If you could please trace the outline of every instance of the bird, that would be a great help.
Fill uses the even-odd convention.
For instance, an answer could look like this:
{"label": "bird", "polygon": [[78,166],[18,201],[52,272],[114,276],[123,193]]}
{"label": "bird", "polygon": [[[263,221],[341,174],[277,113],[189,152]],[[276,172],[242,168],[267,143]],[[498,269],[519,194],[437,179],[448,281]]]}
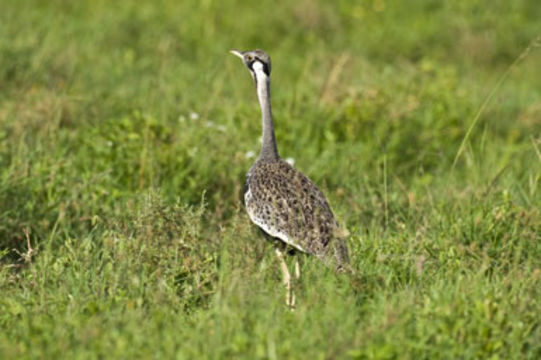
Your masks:
{"label": "bird", "polygon": [[[250,220],[260,228],[271,238],[278,240],[275,252],[279,259],[286,292],[286,305],[295,308],[295,295],[292,289],[292,279],[284,255],[288,249],[314,256],[330,267],[340,272],[348,268],[349,260],[346,240],[347,230],[339,225],[324,195],[310,179],[279,156],[275,134],[270,95],[271,58],[264,50],[241,51],[233,49],[231,53],[241,58],[253,78],[261,111],[262,125],[262,137],[260,153],[246,175],[244,194],[244,204]],[[300,267],[296,256],[294,272],[295,279],[300,278]]]}

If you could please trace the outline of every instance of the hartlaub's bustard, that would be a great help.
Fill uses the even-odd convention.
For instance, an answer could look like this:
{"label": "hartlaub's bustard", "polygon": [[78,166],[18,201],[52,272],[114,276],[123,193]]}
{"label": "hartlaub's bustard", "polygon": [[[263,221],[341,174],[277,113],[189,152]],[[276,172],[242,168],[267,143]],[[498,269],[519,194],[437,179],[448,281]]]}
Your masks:
{"label": "hartlaub's bustard", "polygon": [[[231,53],[241,58],[253,77],[262,114],[262,145],[260,155],[248,172],[244,197],[246,209],[251,220],[265,232],[297,250],[315,256],[328,265],[343,270],[348,263],[348,252],[344,237],[348,232],[339,227],[323,194],[312,181],[285,161],[281,159],[277,151],[270,100],[270,81],[271,63],[269,55],[261,50],[256,50],[243,52],[232,49]],[[284,259],[282,250],[277,248],[276,252],[280,260],[286,288],[286,303],[290,306],[295,306],[295,299],[291,289],[291,277]],[[300,277],[300,269],[297,261],[295,267],[295,277]]]}

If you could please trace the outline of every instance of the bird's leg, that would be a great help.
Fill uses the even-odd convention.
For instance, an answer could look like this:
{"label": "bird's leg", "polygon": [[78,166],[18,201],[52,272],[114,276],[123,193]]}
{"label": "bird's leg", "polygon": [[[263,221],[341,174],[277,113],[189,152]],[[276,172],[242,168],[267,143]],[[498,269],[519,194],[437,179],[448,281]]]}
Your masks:
{"label": "bird's leg", "polygon": [[298,257],[295,257],[294,274],[295,278],[295,282],[292,290],[291,291],[291,308],[293,308],[296,306],[296,302],[295,289],[294,289],[296,285],[297,280],[299,280],[300,276],[300,269]]}
{"label": "bird's leg", "polygon": [[[277,255],[280,260],[280,264],[283,275],[283,282],[285,286],[286,290],[286,305],[290,307],[293,306],[291,300],[291,276],[288,269],[283,253],[279,249],[275,249]],[[294,300],[294,296],[293,294],[293,298]]]}

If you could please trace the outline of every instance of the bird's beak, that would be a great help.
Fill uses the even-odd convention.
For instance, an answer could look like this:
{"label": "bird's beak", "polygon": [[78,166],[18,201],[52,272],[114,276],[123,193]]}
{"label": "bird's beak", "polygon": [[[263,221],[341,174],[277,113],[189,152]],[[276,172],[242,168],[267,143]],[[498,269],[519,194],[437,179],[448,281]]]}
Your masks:
{"label": "bird's beak", "polygon": [[239,51],[235,49],[232,49],[231,51],[230,49],[230,53],[239,57],[239,58],[244,59],[242,52]]}

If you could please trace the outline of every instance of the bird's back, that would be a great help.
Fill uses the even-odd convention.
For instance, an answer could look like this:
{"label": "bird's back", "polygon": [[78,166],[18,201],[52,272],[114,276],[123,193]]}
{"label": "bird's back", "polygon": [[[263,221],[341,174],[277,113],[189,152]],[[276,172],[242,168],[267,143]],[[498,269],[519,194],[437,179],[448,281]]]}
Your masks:
{"label": "bird's back", "polygon": [[245,203],[250,219],[270,235],[277,238],[299,250],[316,256],[328,264],[334,263],[338,268],[348,262],[347,248],[340,230],[332,212],[324,196],[313,182],[281,158],[269,160],[258,160],[249,171],[246,182]]}

